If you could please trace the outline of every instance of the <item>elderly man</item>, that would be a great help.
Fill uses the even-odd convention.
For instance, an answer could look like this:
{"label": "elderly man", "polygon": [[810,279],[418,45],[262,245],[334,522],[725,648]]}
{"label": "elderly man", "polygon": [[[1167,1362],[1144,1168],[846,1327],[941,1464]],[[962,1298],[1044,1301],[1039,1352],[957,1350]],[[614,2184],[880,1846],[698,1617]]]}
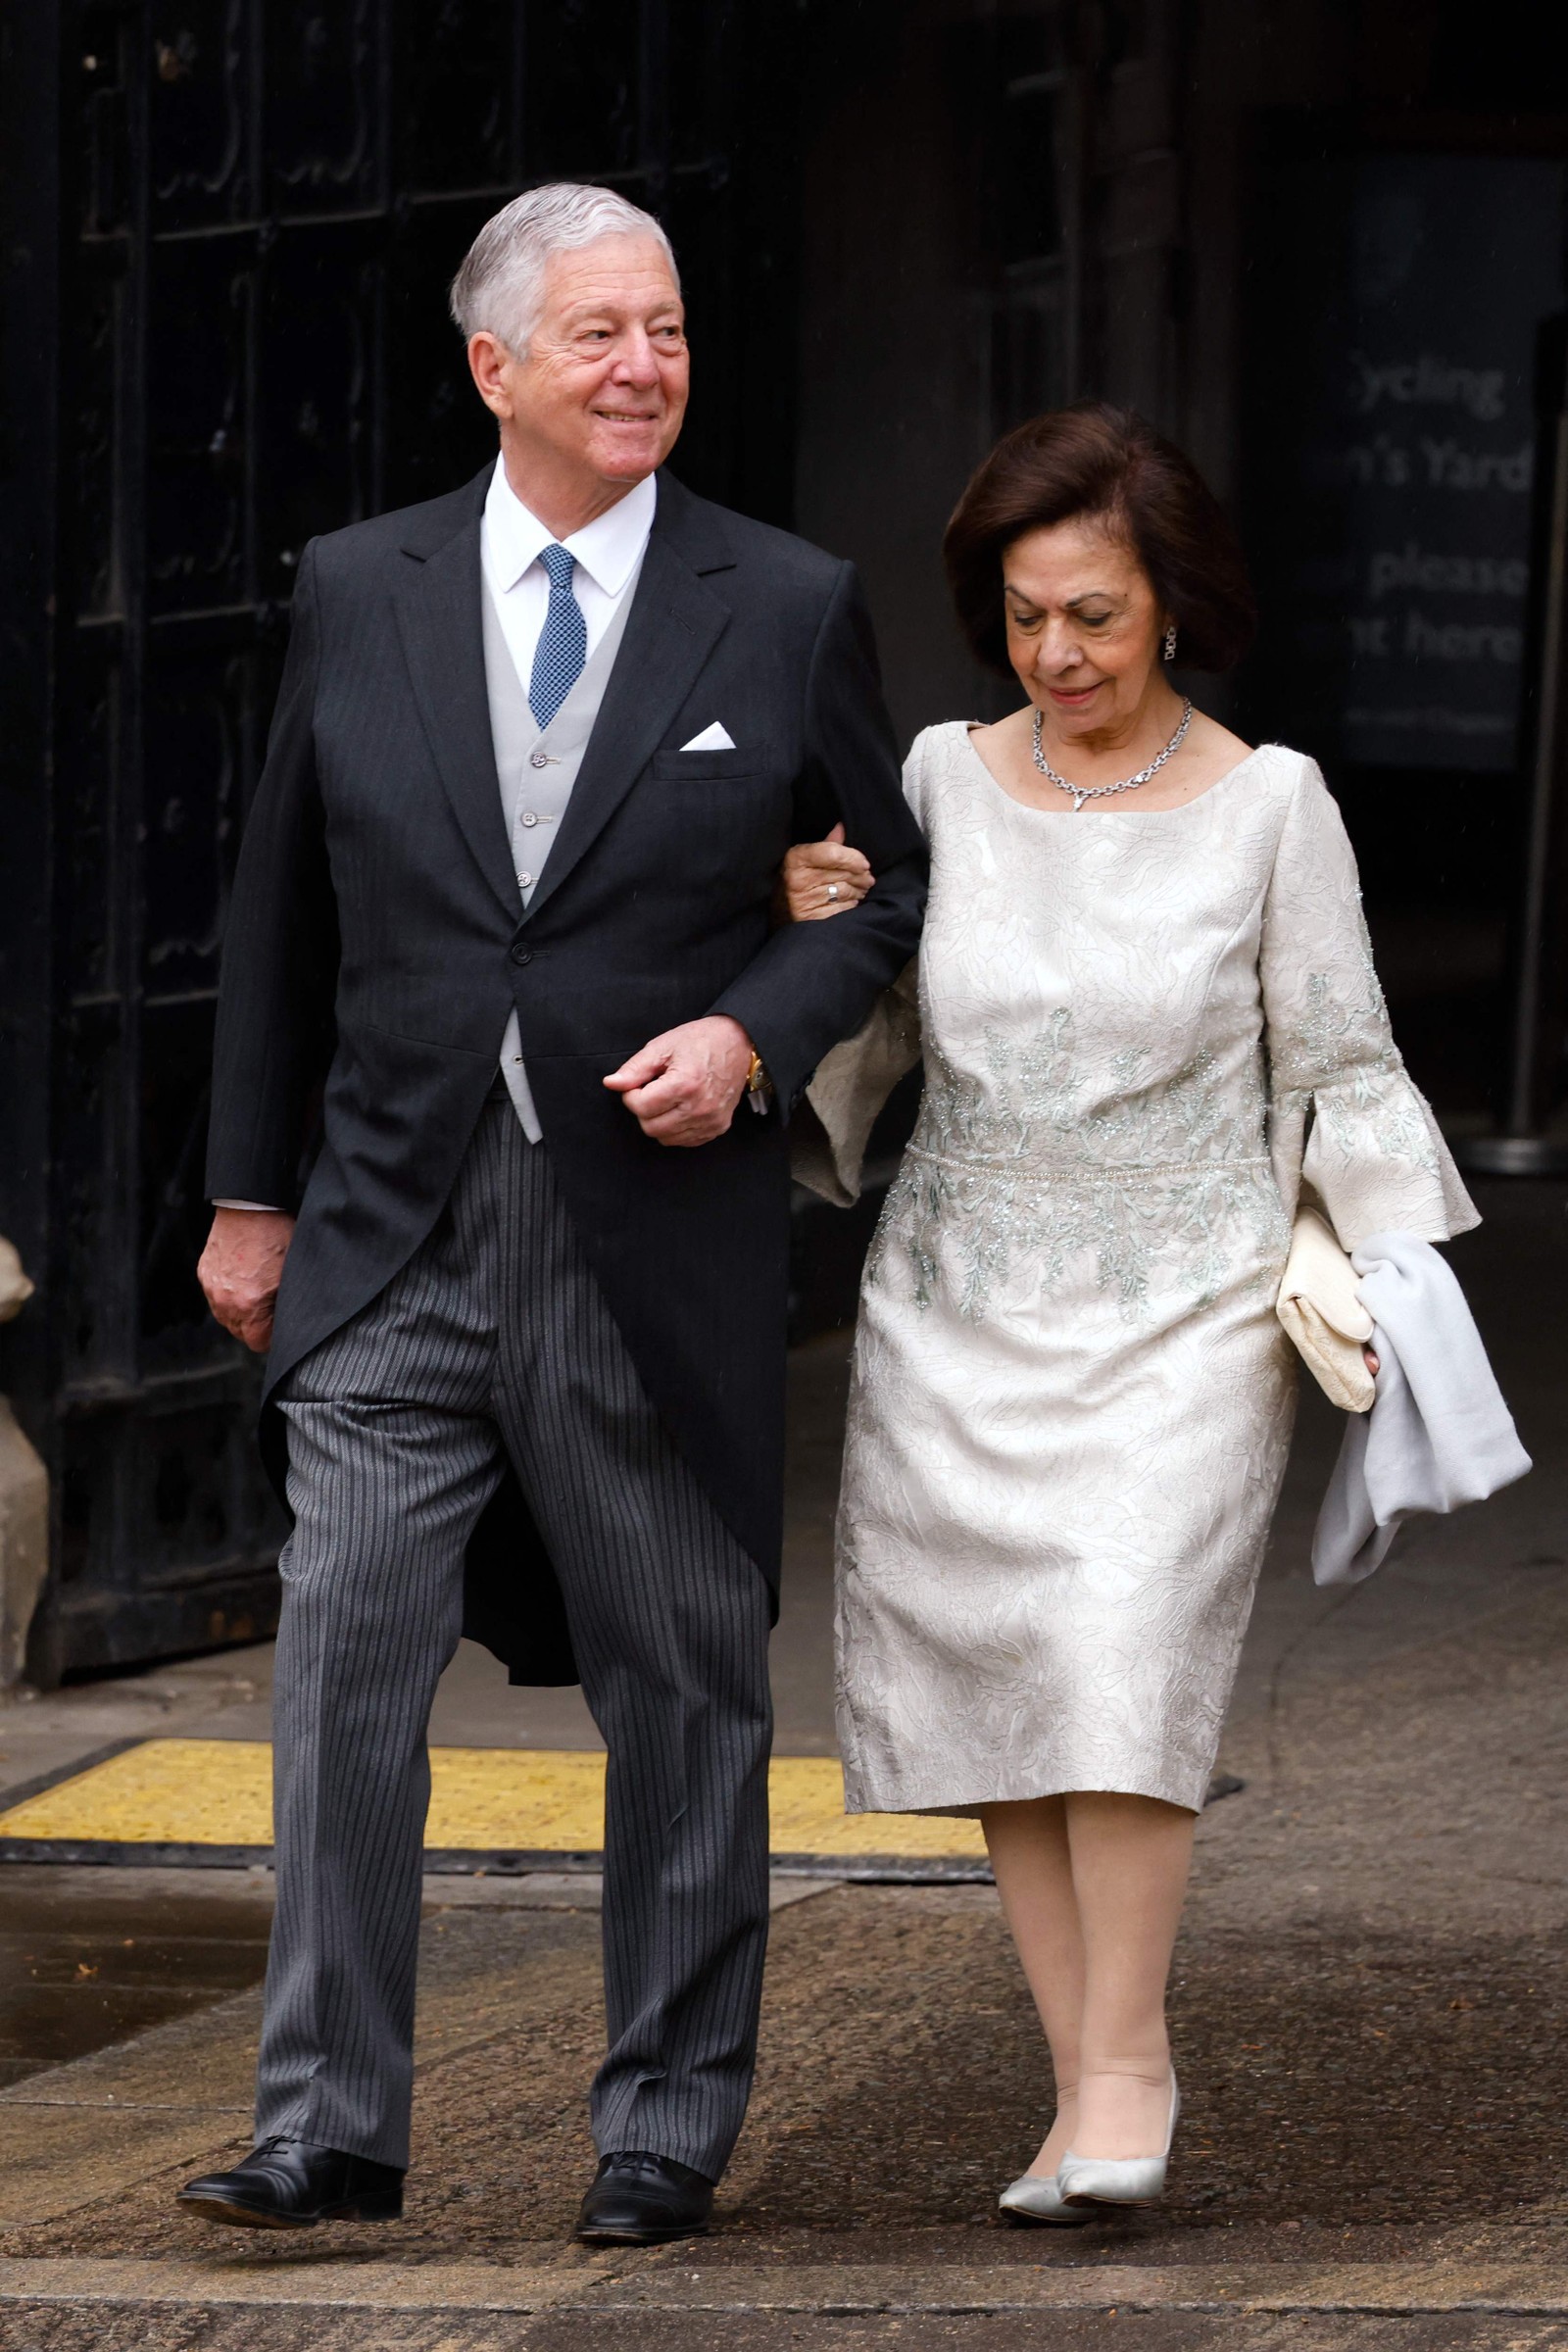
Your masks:
{"label": "elderly man", "polygon": [[[600,2165],[578,2224],[589,2241],[646,2243],[702,2229],[749,2096],[766,1922],[767,1633],[780,1538],[787,1182],[784,1120],[823,1051],[852,1030],[914,950],[924,894],[921,847],[904,804],[864,610],[849,564],[692,496],[662,470],[687,405],[688,358],[674,259],[658,222],[607,190],[561,184],[521,196],[482,229],[452,289],[476,388],[499,423],[501,460],[462,491],[313,542],[301,563],[288,662],[237,878],[225,952],[208,1176],[216,1212],[200,1274],[218,1319],[270,1358],[263,1433],[296,1521],[285,1552],[274,1712],[277,1899],[260,2061],[256,2153],[180,2192],[206,2218],[270,2228],[398,2215],[407,2164],[428,1708],[465,1618],[527,1681],[580,1680],[608,1746],[604,1933],[609,2049],[591,2093]],[[786,846],[842,820],[881,880],[842,921],[772,929],[769,898]]]}

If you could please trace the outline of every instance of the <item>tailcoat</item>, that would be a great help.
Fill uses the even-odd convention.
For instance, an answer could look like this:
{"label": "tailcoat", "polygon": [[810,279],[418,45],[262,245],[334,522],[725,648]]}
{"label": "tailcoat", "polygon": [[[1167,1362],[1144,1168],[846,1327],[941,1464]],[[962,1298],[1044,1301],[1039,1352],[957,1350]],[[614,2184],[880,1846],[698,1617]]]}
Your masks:
{"label": "tailcoat", "polygon": [[[662,471],[657,515],[621,646],[554,850],[524,910],[509,852],[488,713],[481,618],[480,524],[489,469],[457,493],[314,540],[301,561],[290,644],[264,772],[242,844],[222,956],[208,1194],[298,1209],[276,1313],[263,1407],[263,1451],[282,1492],[286,1435],[275,1393],[289,1369],[381,1293],[442,1214],[492,1083],[513,1007],[549,1154],[603,1292],[654,1404],[723,1519],[776,1589],[780,1536],[788,1203],[787,1117],[824,1052],[855,1029],[914,950],[924,903],[924,848],[903,796],[865,606],[852,566],[789,535],[697,498]],[[695,1151],[652,1143],[602,1079],[655,1034],[710,1013],[730,1013],[751,1035],[777,1091],[768,1117],[740,1109],[725,1135]],[[480,1522],[468,1558],[466,1627],[527,1683],[576,1679],[558,1588],[523,1495],[510,1476]],[[859,908],[833,921],[776,928],[770,902],[785,849],[843,821],[879,880]],[[734,748],[685,750],[716,721]]]}

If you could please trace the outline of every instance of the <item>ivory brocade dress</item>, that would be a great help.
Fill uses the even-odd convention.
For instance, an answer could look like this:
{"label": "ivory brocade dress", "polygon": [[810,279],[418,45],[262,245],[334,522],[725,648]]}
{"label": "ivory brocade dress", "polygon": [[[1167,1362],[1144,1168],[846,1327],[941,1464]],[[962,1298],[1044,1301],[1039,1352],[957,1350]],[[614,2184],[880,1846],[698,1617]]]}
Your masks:
{"label": "ivory brocade dress", "polygon": [[821,1067],[809,1093],[832,1153],[799,1172],[832,1198],[853,1197],[869,1123],[894,1078],[924,1053],[923,1107],[871,1246],[856,1344],[838,1540],[838,1719],[849,1811],[966,1812],[986,1802],[1092,1788],[1135,1792],[1198,1809],[1209,1779],[1287,1454],[1295,1370],[1273,1308],[1301,1180],[1310,1182],[1347,1248],[1381,1230],[1439,1242],[1478,1221],[1426,1103],[1403,1070],[1372,965],[1351,847],[1315,763],[1266,745],[1185,807],[1043,809],[1017,802],[993,779],[961,722],[929,728],[911,748],[905,784],[932,853],[931,896],[917,969]]}

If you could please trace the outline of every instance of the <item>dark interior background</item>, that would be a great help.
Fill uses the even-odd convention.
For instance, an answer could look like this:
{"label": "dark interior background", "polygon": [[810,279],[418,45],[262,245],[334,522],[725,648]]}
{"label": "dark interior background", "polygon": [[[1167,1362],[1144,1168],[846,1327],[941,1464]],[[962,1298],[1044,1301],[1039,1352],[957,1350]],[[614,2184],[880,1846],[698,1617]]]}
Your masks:
{"label": "dark interior background", "polygon": [[[1505,1049],[1511,914],[1519,892],[1541,469],[1533,467],[1535,332],[1562,303],[1568,82],[1553,11],[1494,0],[1482,25],[1453,0],[0,0],[0,1219],[40,1290],[0,1341],[0,1375],[54,1479],[54,1568],[31,1657],[39,1680],[263,1634],[274,1615],[277,1522],[253,1459],[254,1370],[207,1318],[193,1281],[216,968],[235,844],[261,760],[297,556],[310,534],[451,486],[491,450],[444,308],[444,286],[479,221],[524,184],[561,175],[612,182],[666,220],[687,276],[698,389],[676,467],[694,486],[857,559],[868,582],[899,729],[1005,707],[958,645],[940,592],[940,530],[965,476],[997,433],[1037,409],[1090,393],[1133,402],[1189,448],[1240,518],[1265,598],[1264,636],[1243,674],[1192,690],[1252,735],[1293,741],[1321,757],[1356,840],[1382,970],[1409,1060],[1455,1133],[1489,1122]],[[801,1331],[846,1316],[873,1204],[857,1219],[803,1213],[796,1248]],[[1400,395],[1356,408],[1361,364],[1404,368]],[[1422,586],[1426,557],[1459,555],[1471,587]],[[908,1092],[878,1137],[895,1152]]]}

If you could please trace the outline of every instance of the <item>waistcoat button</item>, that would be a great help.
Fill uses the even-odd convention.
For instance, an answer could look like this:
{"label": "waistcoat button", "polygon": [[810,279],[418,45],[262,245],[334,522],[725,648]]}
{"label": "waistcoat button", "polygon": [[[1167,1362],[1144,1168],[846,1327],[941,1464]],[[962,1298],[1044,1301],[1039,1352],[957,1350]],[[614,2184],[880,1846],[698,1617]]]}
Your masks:
{"label": "waistcoat button", "polygon": [[520,819],[521,824],[526,828],[534,828],[540,820],[535,812],[529,811],[523,813]]}
{"label": "waistcoat button", "polygon": [[516,966],[526,966],[532,961],[532,950],[520,943],[516,943],[510,949],[511,959]]}
{"label": "waistcoat button", "polygon": [[550,763],[550,757],[541,751],[536,750],[530,757],[530,765],[537,769],[541,769]]}

